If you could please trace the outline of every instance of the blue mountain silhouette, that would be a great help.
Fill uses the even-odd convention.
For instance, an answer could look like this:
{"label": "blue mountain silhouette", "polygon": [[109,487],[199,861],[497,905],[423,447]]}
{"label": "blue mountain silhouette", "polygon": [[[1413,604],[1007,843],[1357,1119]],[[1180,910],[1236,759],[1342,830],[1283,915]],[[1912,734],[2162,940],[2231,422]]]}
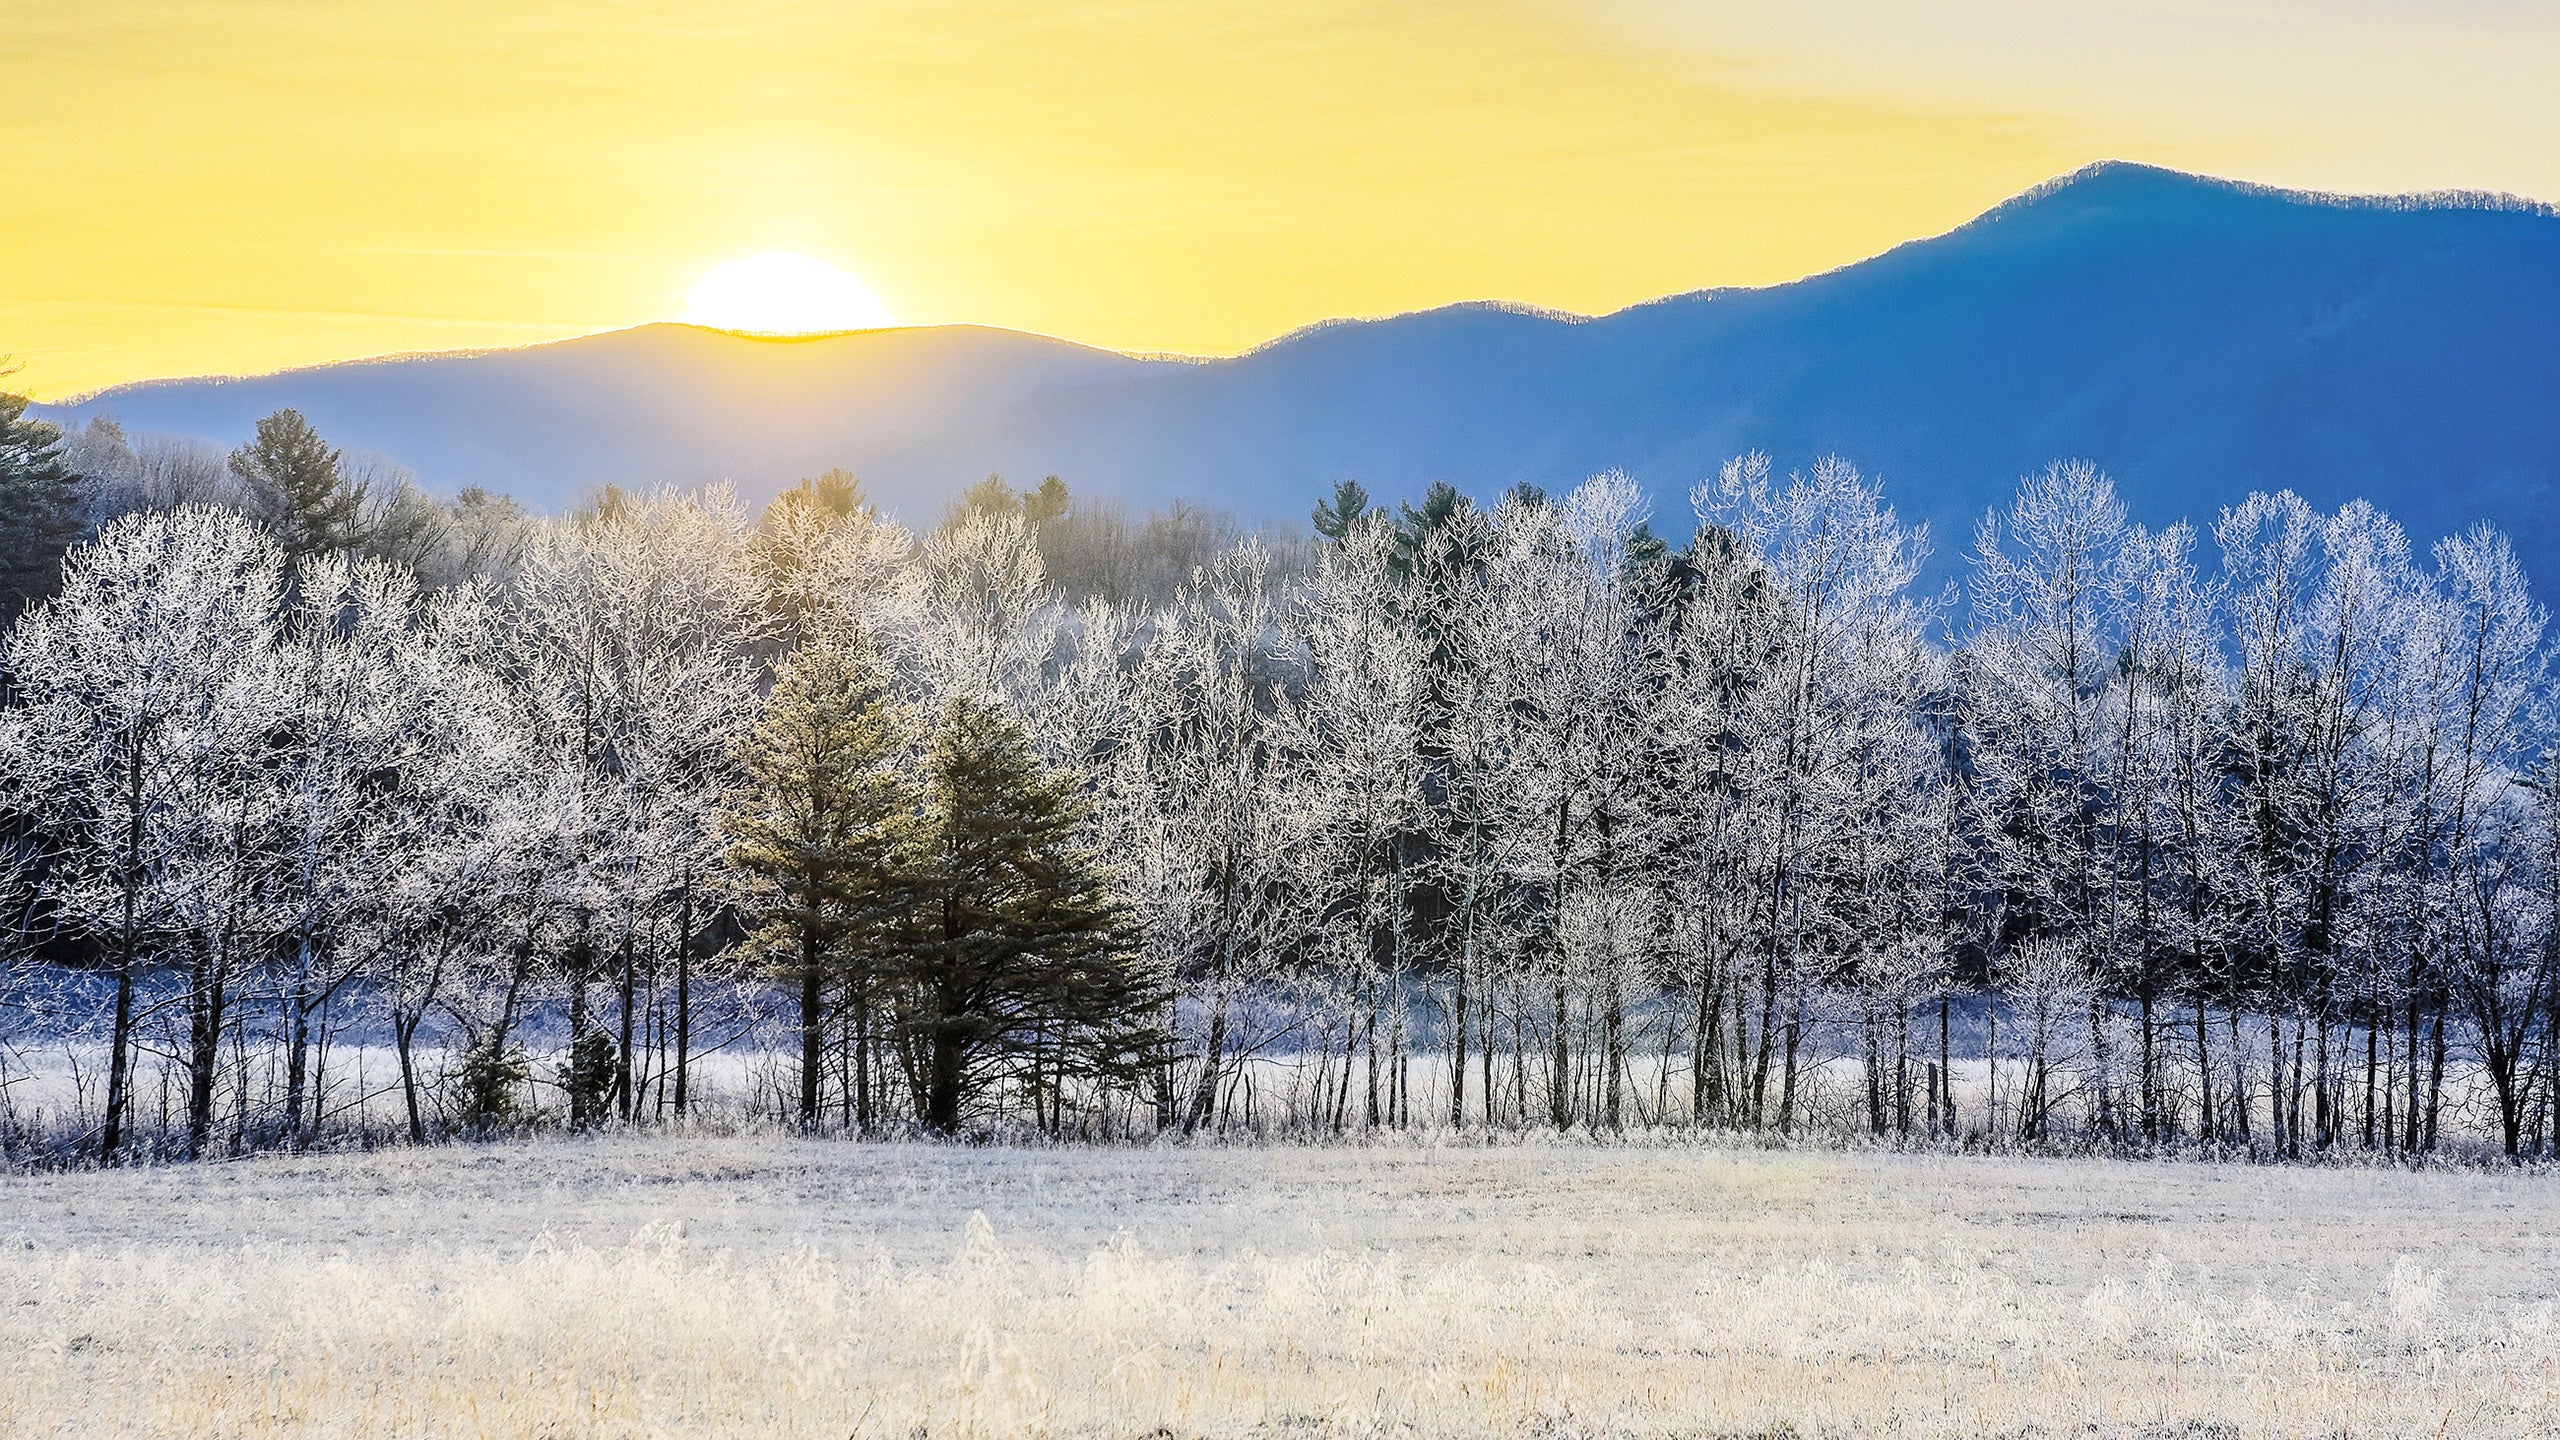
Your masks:
{"label": "blue mountain silhouette", "polygon": [[1906,517],[1930,522],[1941,558],[1963,548],[1973,519],[2049,459],[2085,457],[2112,473],[2139,519],[2203,521],[2250,489],[2290,487],[2323,506],[2368,496],[2426,539],[2484,518],[2508,530],[2540,571],[2560,530],[2560,211],[2499,197],[2452,195],[2376,199],[2303,194],[2108,162],[2039,187],[1948,233],[1788,285],[1682,294],[1591,319],[1490,303],[1310,327],[1232,359],[1139,358],[1004,330],[950,325],[775,342],[664,324],[518,350],[391,358],[234,380],[157,382],[115,389],[52,412],[236,443],[260,415],[290,404],[337,442],[396,458],[439,490],[477,483],[557,508],[597,485],[732,479],[752,499],[833,465],[853,469],[889,508],[915,518],[990,471],[1026,482],[1056,472],[1078,491],[1149,505],[1180,497],[1258,518],[1293,518],[1344,477],[1391,498],[1444,478],[1482,497],[1524,480],[1557,489],[1604,468],[1626,469],[1654,495],[1658,528],[1686,533],[1688,487],[1732,454],[1764,449],[1784,467],[1839,453],[1881,478]]}

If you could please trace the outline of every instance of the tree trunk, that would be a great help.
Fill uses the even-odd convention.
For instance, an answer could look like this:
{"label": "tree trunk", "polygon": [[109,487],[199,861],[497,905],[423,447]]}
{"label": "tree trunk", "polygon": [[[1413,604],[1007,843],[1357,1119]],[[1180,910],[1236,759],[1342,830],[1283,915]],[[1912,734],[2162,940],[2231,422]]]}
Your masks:
{"label": "tree trunk", "polygon": [[635,1031],[635,1008],[637,999],[635,950],[636,916],[626,914],[620,950],[619,1004],[619,1044],[616,1064],[614,1101],[619,1118],[626,1124],[632,1122],[636,1113],[633,1066]]}
{"label": "tree trunk", "polygon": [[690,1004],[694,892],[689,874],[680,890],[678,927],[673,1082],[673,1109],[679,1122],[686,1117],[689,1102]]}
{"label": "tree trunk", "polygon": [[1783,1050],[1783,1070],[1778,1128],[1782,1135],[1791,1134],[1797,1093],[1798,1056],[1802,1033],[1802,995],[1800,990],[1792,1003]]}
{"label": "tree trunk", "polygon": [[1568,1031],[1568,989],[1560,979],[1553,988],[1553,1027],[1551,1037],[1551,1067],[1549,1091],[1550,1122],[1559,1130],[1569,1129],[1573,1118]]}
{"label": "tree trunk", "polygon": [[2332,1144],[2336,1125],[2330,1070],[2330,1039],[2331,1021],[2325,1003],[2316,1027],[2313,1088],[2314,1096],[2314,1148],[2324,1151]]}
{"label": "tree trunk", "polygon": [[1986,1000],[1986,1125],[1983,1133],[1987,1143],[1997,1145],[2001,1131],[1997,1086],[1998,1077],[1997,1022],[1999,1000],[1996,988],[1987,986],[1990,990]]}
{"label": "tree trunk", "polygon": [[1452,1019],[1450,1119],[1451,1128],[1463,1130],[1466,1123],[1466,1069],[1468,1057],[1468,1022],[1469,978],[1473,968],[1476,937],[1476,876],[1471,866],[1463,901],[1461,941],[1453,981],[1453,995],[1449,1010]]}
{"label": "tree trunk", "polygon": [[1750,1101],[1750,1122],[1755,1131],[1765,1126],[1767,1086],[1769,1078],[1774,1034],[1777,1027],[1776,1010],[1778,989],[1776,957],[1778,941],[1772,934],[1762,976],[1760,1017],[1752,1073]]}
{"label": "tree trunk", "polygon": [[1911,1108],[1909,1104],[1909,1021],[1907,1011],[1897,999],[1894,1015],[1895,1022],[1894,1041],[1895,1052],[1894,1087],[1895,1124],[1897,1139],[1908,1141],[1911,1125]]}
{"label": "tree trunk", "polygon": [[1886,1125],[1880,1017],[1874,1005],[1870,1003],[1863,1018],[1865,1086],[1870,1135],[1880,1139],[1886,1132]]}
{"label": "tree trunk", "polygon": [[869,984],[865,972],[858,967],[847,976],[854,1027],[854,1048],[853,1052],[855,1120],[858,1133],[869,1135],[875,1121],[873,1032],[874,1028]]}
{"label": "tree trunk", "polygon": [[2121,1138],[2113,1088],[2112,1053],[2107,999],[2093,987],[2088,1010],[2088,1018],[2092,1037],[2095,1083],[2094,1129],[2110,1139]]}
{"label": "tree trunk", "polygon": [[2156,1144],[2160,1140],[2161,1112],[2157,1057],[2157,1034],[2154,999],[2149,978],[2150,962],[2146,956],[2143,985],[2139,996],[2141,1043],[2142,1128],[2146,1142]]}
{"label": "tree trunk", "polygon": [[2426,1153],[2432,1153],[2437,1146],[2443,1082],[2447,1051],[2443,1008],[2439,1006],[2434,1013],[2430,1027],[2429,1066],[2424,1123],[2421,1149]]}
{"label": "tree trunk", "polygon": [[1702,947],[1696,1021],[1692,1039],[1691,1125],[1704,1127],[1721,1103],[1722,977],[1715,962],[1715,938],[1710,921],[1701,925]]}
{"label": "tree trunk", "polygon": [[425,1145],[425,1131],[413,1055],[416,1022],[405,1017],[395,1019],[395,1047],[400,1070],[406,1118],[412,1145]]}
{"label": "tree trunk", "polygon": [[1365,1119],[1367,1128],[1373,1131],[1380,1128],[1383,1120],[1383,1104],[1380,1087],[1381,1073],[1378,1043],[1378,983],[1374,973],[1364,981],[1360,1041],[1365,1071]]}
{"label": "tree trunk", "polygon": [[937,1026],[930,1036],[926,1124],[935,1133],[948,1136],[956,1133],[960,1126],[965,1055],[957,1035],[944,1026]]}
{"label": "tree trunk", "polygon": [[2283,1032],[2280,1013],[2270,1010],[2269,1015],[2271,1068],[2270,1073],[2271,1139],[2278,1154],[2289,1153],[2289,1134],[2286,1111],[2287,1083]]}
{"label": "tree trunk", "polygon": [[1620,982],[1613,965],[1608,981],[1603,1019],[1606,1072],[1604,1106],[1607,1124],[1613,1132],[1623,1129],[1622,1106],[1623,1073],[1625,1065],[1624,1026],[1624,1006]]}
{"label": "tree trunk", "polygon": [[[1224,1046],[1228,1021],[1226,996],[1221,992],[1214,1002],[1206,1033],[1203,1055],[1192,1098],[1182,1123],[1182,1133],[1188,1136],[1210,1120],[1217,1093],[1217,1084],[1223,1069]],[[1373,1126],[1375,1121],[1373,1093]]]}
{"label": "tree trunk", "polygon": [[142,802],[143,744],[137,736],[128,751],[127,786],[128,821],[121,887],[122,922],[120,927],[115,1006],[111,1032],[110,1063],[99,1153],[102,1164],[114,1164],[122,1141],[133,1023],[133,983],[138,944],[138,900],[142,882],[141,857],[144,817]]}
{"label": "tree trunk", "polygon": [[[800,974],[799,1033],[801,1044],[798,1109],[798,1120],[804,1131],[816,1128],[824,1050],[822,969],[819,938],[814,924],[803,928]],[[813,910],[817,883],[811,878]]]}
{"label": "tree trunk", "polygon": [[2379,1054],[2378,1030],[2380,1021],[2378,1016],[2366,1027],[2366,1038],[2360,1144],[2369,1152],[2375,1144],[2377,1114],[2376,1109]]}
{"label": "tree trunk", "polygon": [[2417,1154],[2420,1143],[2420,1014],[2416,983],[2416,967],[2413,962],[2411,988],[2405,1004],[2405,1068],[2406,1078],[2401,1151],[2405,1154]]}
{"label": "tree trunk", "polygon": [[222,1022],[227,1005],[227,967],[218,950],[200,946],[191,988],[189,1008],[188,1104],[187,1108],[188,1158],[201,1159],[208,1147],[219,1071]]}
{"label": "tree trunk", "polygon": [[306,1131],[305,1105],[309,1042],[310,988],[313,965],[311,937],[306,930],[295,937],[295,974],[285,1000],[289,1038],[288,1044],[286,1113],[288,1146],[299,1150]]}
{"label": "tree trunk", "polygon": [[1935,1083],[1936,1094],[1931,1123],[1932,1131],[1952,1138],[1956,1130],[1956,1114],[1952,1091],[1951,1034],[1951,997],[1941,993],[1940,1008],[1938,1077]]}
{"label": "tree trunk", "polygon": [[2194,1029],[2198,1069],[2199,1097],[2198,1138],[2209,1141],[2218,1138],[2213,1099],[2205,1001],[2200,987],[2195,999],[2195,1024]]}

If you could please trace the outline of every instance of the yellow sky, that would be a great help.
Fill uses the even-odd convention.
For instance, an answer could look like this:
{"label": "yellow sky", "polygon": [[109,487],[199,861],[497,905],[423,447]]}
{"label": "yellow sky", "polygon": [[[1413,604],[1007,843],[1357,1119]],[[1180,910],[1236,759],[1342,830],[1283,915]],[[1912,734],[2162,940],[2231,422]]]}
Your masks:
{"label": "yellow sky", "polygon": [[798,250],[853,270],[906,322],[983,321],[1129,349],[1228,353],[1316,319],[1494,297],[1588,311],[1705,285],[1784,280],[1946,228],[2033,182],[2107,154],[2337,189],[2499,188],[2560,199],[2560,22],[2523,1],[2273,3],[1810,0],[1735,8],[1662,0],[1309,0],[1295,4],[1153,1],[503,0],[0,0],[0,350],[26,366],[12,384],[49,398],[145,376],[245,372],[389,351],[515,344],[673,317],[696,276],[725,257]]}

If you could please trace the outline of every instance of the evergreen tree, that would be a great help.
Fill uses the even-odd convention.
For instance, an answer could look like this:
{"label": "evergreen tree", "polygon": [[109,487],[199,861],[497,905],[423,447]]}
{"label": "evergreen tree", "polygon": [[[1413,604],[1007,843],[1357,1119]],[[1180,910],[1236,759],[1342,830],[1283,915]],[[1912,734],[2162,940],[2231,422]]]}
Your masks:
{"label": "evergreen tree", "polygon": [[991,474],[967,487],[948,504],[940,529],[946,534],[972,519],[1023,515],[1025,498],[998,474]]}
{"label": "evergreen tree", "polygon": [[1457,589],[1480,568],[1492,538],[1488,518],[1461,492],[1446,482],[1435,482],[1427,489],[1421,506],[1402,505],[1394,524],[1388,566],[1397,587],[1407,593],[1404,607],[1410,620],[1434,636],[1437,666],[1449,661],[1447,651],[1438,648],[1457,603]]}
{"label": "evergreen tree", "polygon": [[61,432],[50,424],[25,418],[28,399],[0,392],[0,623],[13,618],[31,602],[50,596],[58,588],[64,554],[80,537],[85,526],[79,481],[64,450]]}
{"label": "evergreen tree", "polygon": [[955,1133],[988,1083],[1015,1074],[1038,1084],[1068,1077],[1110,1083],[1135,1081],[1160,1059],[1165,1036],[1150,1018],[1163,1009],[1157,985],[1133,959],[1130,920],[1105,867],[1080,838],[1087,814],[1075,776],[1042,766],[1019,725],[991,706],[963,698],[952,702],[938,729],[929,768],[934,791],[916,866],[921,901],[912,916],[903,983],[908,1048],[925,1124],[939,1133]]}
{"label": "evergreen tree", "polygon": [[1318,534],[1337,543],[1341,542],[1358,522],[1371,511],[1370,499],[1364,487],[1354,480],[1345,480],[1338,483],[1331,501],[1320,500],[1311,512],[1311,520]]}
{"label": "evergreen tree", "polygon": [[233,452],[228,465],[242,486],[245,509],[278,540],[289,559],[353,548],[363,539],[361,517],[367,489],[347,476],[340,451],[330,447],[299,412],[287,408],[258,421],[254,439]]}
{"label": "evergreen tree", "polygon": [[768,510],[799,507],[830,517],[844,517],[874,509],[858,477],[842,467],[835,467],[817,476],[805,479],[776,497]]}
{"label": "evergreen tree", "polygon": [[763,716],[741,748],[748,789],[729,819],[733,859],[764,890],[766,926],[759,938],[783,972],[799,982],[801,1058],[799,1109],[802,1124],[815,1124],[824,1049],[825,991],[830,977],[840,979],[856,1034],[855,1081],[857,1122],[867,1124],[871,1114],[869,1022],[885,928],[909,904],[918,801],[898,762],[908,726],[875,662],[860,643],[824,634],[803,647],[783,669]]}
{"label": "evergreen tree", "polygon": [[1039,487],[1023,496],[1020,503],[1026,520],[1038,531],[1066,517],[1069,512],[1071,501],[1069,489],[1059,476],[1051,475],[1044,478]]}

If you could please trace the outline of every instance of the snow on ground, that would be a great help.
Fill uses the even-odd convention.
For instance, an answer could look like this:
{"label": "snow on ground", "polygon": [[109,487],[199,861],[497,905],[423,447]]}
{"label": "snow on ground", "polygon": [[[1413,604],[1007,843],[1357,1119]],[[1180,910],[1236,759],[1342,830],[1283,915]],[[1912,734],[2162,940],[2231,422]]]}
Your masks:
{"label": "snow on ground", "polygon": [[2560,1191],[2547,1176],[1551,1144],[1004,1149],[653,1136],[0,1179],[0,1436],[889,1436],[972,1434],[2527,1435],[2560,1428]]}
{"label": "snow on ground", "polygon": [[[57,1041],[0,1054],[0,1116],[94,1136],[107,1060],[103,1045]],[[1253,1056],[1234,1067],[1223,1105],[1228,1130],[1286,1136],[1329,1131],[1337,1112],[1316,1100],[1340,1089],[1340,1057],[1327,1077],[1312,1053]],[[770,1125],[796,1102],[796,1052],[741,1045],[695,1058],[691,1084],[697,1127],[726,1131]],[[388,1137],[406,1128],[397,1057],[389,1045],[332,1045],[320,1075],[326,1131],[365,1128]],[[2005,1053],[1998,1062],[1996,1124],[1991,1061],[1958,1053],[1951,1066],[1959,1136],[2014,1135],[2027,1065]],[[1806,1132],[1823,1140],[1865,1133],[1863,1072],[1855,1057],[1808,1057],[1799,1079],[1798,1109]],[[2444,1084],[2442,1149],[2455,1158],[2485,1158],[2497,1153],[2495,1100],[2479,1067],[2458,1059],[2449,1064]],[[1691,1084],[1685,1061],[1641,1053],[1628,1057],[1625,1120],[1633,1128],[1686,1124]],[[185,1077],[167,1057],[152,1055],[136,1066],[135,1121],[145,1137],[183,1124]],[[1445,1053],[1421,1051],[1407,1065],[1406,1129],[1446,1129],[1449,1077]],[[1497,1120],[1508,1129],[1525,1109],[1532,1130],[1545,1130],[1544,1057],[1532,1057],[1524,1079],[1504,1053],[1496,1065]],[[557,1051],[539,1051],[521,1102],[556,1123],[565,1109]],[[458,1057],[423,1047],[416,1056],[431,1124],[442,1126],[434,1079],[450,1072]],[[249,1092],[271,1114],[282,1106],[281,1056],[272,1054],[249,1082]],[[1355,1064],[1351,1095],[1339,1099],[1343,1129],[1365,1129],[1365,1072]],[[2066,1130],[2083,1108],[2078,1084],[2065,1072],[2055,1082],[2055,1113]],[[2181,1138],[2194,1121],[2189,1071],[2175,1071],[2172,1112]],[[1925,1057],[1915,1055],[1911,1081],[1914,1132],[1926,1136]],[[1469,1125],[1481,1125],[1486,1108],[1481,1068],[1470,1065]],[[642,1109],[650,1124],[670,1120],[664,1085],[650,1085]],[[2354,1073],[2346,1085],[2346,1142],[2355,1148],[2360,1114]],[[2253,1073],[2259,1138],[2268,1136],[2264,1064]],[[226,1109],[214,1139],[224,1144],[237,1114]]]}

